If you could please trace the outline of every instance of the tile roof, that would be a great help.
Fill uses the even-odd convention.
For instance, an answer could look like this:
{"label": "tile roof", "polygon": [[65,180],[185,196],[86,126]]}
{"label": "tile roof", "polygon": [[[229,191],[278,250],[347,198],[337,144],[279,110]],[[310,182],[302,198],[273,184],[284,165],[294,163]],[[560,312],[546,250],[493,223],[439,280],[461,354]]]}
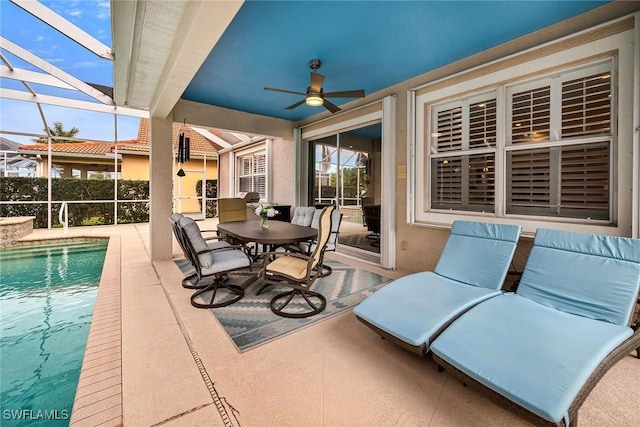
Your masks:
{"label": "tile roof", "polygon": [[[196,156],[205,154],[209,155],[216,154],[222,147],[206,138],[189,127],[179,123],[173,123],[173,149],[177,150],[179,133],[184,129],[185,137],[190,138],[191,153]],[[52,152],[59,153],[91,155],[99,155],[103,156],[114,152],[116,143],[82,142],[70,142],[68,143],[57,143],[51,145]],[[133,140],[124,140],[117,143],[118,152],[128,152],[149,153],[150,149],[149,142],[149,119],[143,118],[140,121],[137,139]],[[47,152],[48,149],[47,144],[32,144],[19,146],[20,151],[30,151]],[[215,129],[209,129],[210,132],[226,140],[233,139],[230,143],[235,143],[241,141],[231,134],[219,131]]]}
{"label": "tile roof", "polygon": [[[184,129],[185,137],[190,138],[191,152],[194,153],[200,153],[204,152],[208,153],[216,153],[223,148],[193,130],[188,126],[175,122],[173,123],[172,134],[173,147],[176,151],[178,144],[178,136],[180,131]],[[149,144],[149,119],[145,118],[141,118],[138,133],[138,141],[141,143]],[[210,133],[214,133],[218,131],[214,129],[209,129]]]}
{"label": "tile roof", "polygon": [[[110,143],[86,142],[78,142],[74,143],[59,143],[51,144],[51,151],[57,153],[77,154],[98,155],[104,155],[110,152],[114,144]],[[48,148],[47,144],[34,144],[30,145],[23,145],[19,147],[19,151],[34,151],[47,152]]]}

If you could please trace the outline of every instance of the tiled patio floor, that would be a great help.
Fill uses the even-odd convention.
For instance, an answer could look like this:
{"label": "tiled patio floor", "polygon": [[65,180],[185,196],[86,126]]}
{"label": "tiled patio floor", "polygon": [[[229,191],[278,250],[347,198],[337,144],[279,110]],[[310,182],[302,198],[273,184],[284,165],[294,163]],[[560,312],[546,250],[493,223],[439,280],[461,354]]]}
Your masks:
{"label": "tiled patio floor", "polygon": [[[147,224],[71,229],[70,235],[119,235],[119,266],[106,266],[104,274],[116,274],[121,284],[121,328],[122,418],[111,418],[106,425],[147,426],[384,426],[394,425],[415,426],[511,426],[528,425],[522,419],[494,404],[478,391],[465,387],[445,373],[439,373],[430,358],[423,359],[382,340],[360,323],[349,311],[240,355],[209,311],[194,309],[189,302],[190,291],[179,286],[182,274],[173,261],[150,262]],[[629,356],[613,368],[598,385],[580,411],[580,424],[584,426],[636,426],[640,416],[640,360]],[[36,230],[31,239],[62,235],[59,230]],[[358,265],[392,277],[398,277],[403,272],[379,270],[367,265]],[[94,403],[103,400],[103,407],[113,407],[102,394],[96,394]],[[201,228],[216,228],[209,219]],[[181,256],[179,248],[174,242],[174,256]],[[89,419],[76,425],[91,425]]]}

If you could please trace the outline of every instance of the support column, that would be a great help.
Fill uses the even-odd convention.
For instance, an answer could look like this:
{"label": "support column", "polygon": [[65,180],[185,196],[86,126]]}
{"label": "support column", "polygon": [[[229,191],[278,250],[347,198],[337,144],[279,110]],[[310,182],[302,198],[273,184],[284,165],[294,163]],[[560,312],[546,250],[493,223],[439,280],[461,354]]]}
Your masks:
{"label": "support column", "polygon": [[172,123],[171,115],[167,118],[150,118],[150,162],[149,166],[150,188],[150,215],[149,222],[151,261],[172,259],[172,229],[168,219],[172,213]]}

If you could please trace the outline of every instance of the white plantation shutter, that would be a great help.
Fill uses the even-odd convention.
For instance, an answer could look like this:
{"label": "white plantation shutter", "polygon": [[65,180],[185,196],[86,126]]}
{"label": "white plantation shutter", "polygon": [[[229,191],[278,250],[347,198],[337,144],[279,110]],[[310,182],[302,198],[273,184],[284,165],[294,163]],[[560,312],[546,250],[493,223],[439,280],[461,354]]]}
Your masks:
{"label": "white plantation shutter", "polygon": [[436,148],[437,152],[458,151],[462,149],[462,108],[458,106],[451,109],[436,112],[437,116],[436,132],[433,136],[436,141]]}
{"label": "white plantation shutter", "polygon": [[497,106],[496,98],[491,100],[482,101],[471,104],[469,110],[469,148],[483,148],[496,146],[497,122],[496,110]]}
{"label": "white plantation shutter", "polygon": [[462,158],[440,158],[432,160],[432,207],[439,209],[460,209],[462,201]]}
{"label": "white plantation shutter", "polygon": [[587,217],[593,219],[608,219],[609,215],[610,162],[610,144],[606,142],[592,144],[566,147],[562,149],[561,160],[561,176],[560,207],[562,216],[571,217]]}
{"label": "white plantation shutter", "polygon": [[528,150],[510,151],[507,155],[507,167],[509,172],[508,183],[507,213],[520,214],[532,214],[573,218],[608,219],[609,213],[609,171],[610,145],[608,141],[599,143]]}
{"label": "white plantation shutter", "polygon": [[261,198],[266,198],[266,153],[262,152],[259,152],[240,157],[238,161],[239,165],[238,191],[243,192],[257,192]]}
{"label": "white plantation shutter", "polygon": [[486,154],[484,155],[470,156],[468,170],[469,170],[468,189],[468,203],[471,210],[478,211],[493,211],[493,206],[495,198],[495,154]]}
{"label": "white plantation shutter", "polygon": [[539,150],[530,150],[512,151],[507,153],[507,168],[509,175],[507,181],[507,213],[522,214],[538,214],[543,215],[548,214],[551,203],[551,197],[550,193],[551,183],[550,170],[551,160],[550,149],[541,149]]}
{"label": "white plantation shutter", "polygon": [[609,71],[562,83],[562,138],[579,137],[591,135],[605,135],[611,133],[611,76]]}
{"label": "white plantation shutter", "polygon": [[436,209],[484,211],[493,211],[495,198],[495,151],[497,139],[497,102],[494,93],[477,96],[436,106],[432,110],[433,124],[431,136],[431,208]]}
{"label": "white plantation shutter", "polygon": [[[611,59],[534,79],[497,87],[495,92],[453,100],[430,106],[429,144],[430,190],[430,209],[494,212],[495,198],[501,196],[503,209],[498,215],[526,215],[597,220],[614,222],[611,209],[613,198],[611,178],[615,163],[612,155],[616,143],[612,133],[615,115],[613,98],[615,78]],[[497,154],[507,169],[496,175]],[[505,111],[503,116],[498,116],[498,111]],[[505,136],[500,140],[500,129]],[[496,93],[505,94],[498,99]]]}
{"label": "white plantation shutter", "polygon": [[512,102],[511,139],[512,143],[548,141],[550,136],[551,96],[550,87],[546,86],[522,92],[516,93],[512,95]]}

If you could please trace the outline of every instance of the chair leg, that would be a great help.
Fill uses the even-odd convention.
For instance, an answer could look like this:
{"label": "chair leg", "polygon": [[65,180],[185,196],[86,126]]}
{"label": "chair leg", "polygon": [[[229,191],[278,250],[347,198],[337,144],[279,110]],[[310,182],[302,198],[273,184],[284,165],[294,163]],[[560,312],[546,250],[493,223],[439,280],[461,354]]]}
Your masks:
{"label": "chair leg", "polygon": [[318,277],[321,278],[326,277],[332,274],[332,268],[329,266],[322,263],[319,267],[319,272]]}
{"label": "chair leg", "polygon": [[[191,303],[194,307],[201,308],[214,308],[228,306],[240,300],[244,295],[244,290],[242,287],[235,285],[228,285],[216,277],[213,283],[204,288],[197,290],[191,297]],[[224,289],[228,290],[228,296],[234,296],[230,299],[219,302],[214,302],[218,289]],[[204,293],[209,291],[213,292],[212,293],[208,303],[200,303],[195,300]]]}
{"label": "chair leg", "polygon": [[[204,284],[200,285],[197,283],[199,282],[198,278],[197,273],[194,273],[188,276],[187,276],[182,280],[181,284],[183,288],[190,289],[202,289],[209,285]],[[192,279],[196,279],[194,283]]]}
{"label": "chair leg", "polygon": [[[289,318],[303,318],[315,315],[323,311],[326,307],[326,298],[321,294],[312,291],[297,289],[292,289],[292,290],[278,294],[271,301],[270,307],[274,314]],[[311,310],[302,312],[288,312],[284,310],[293,300],[297,296],[303,298]],[[314,303],[310,298],[318,299],[319,303]],[[278,306],[278,302],[283,299],[287,299],[283,303]]]}
{"label": "chair leg", "polygon": [[[201,289],[205,288],[210,285],[202,284],[198,284],[200,279],[197,279],[197,273],[194,273],[184,278],[181,283],[182,287],[186,289]],[[228,273],[224,273],[218,280],[225,281],[229,279]],[[191,279],[196,279],[194,283]]]}

